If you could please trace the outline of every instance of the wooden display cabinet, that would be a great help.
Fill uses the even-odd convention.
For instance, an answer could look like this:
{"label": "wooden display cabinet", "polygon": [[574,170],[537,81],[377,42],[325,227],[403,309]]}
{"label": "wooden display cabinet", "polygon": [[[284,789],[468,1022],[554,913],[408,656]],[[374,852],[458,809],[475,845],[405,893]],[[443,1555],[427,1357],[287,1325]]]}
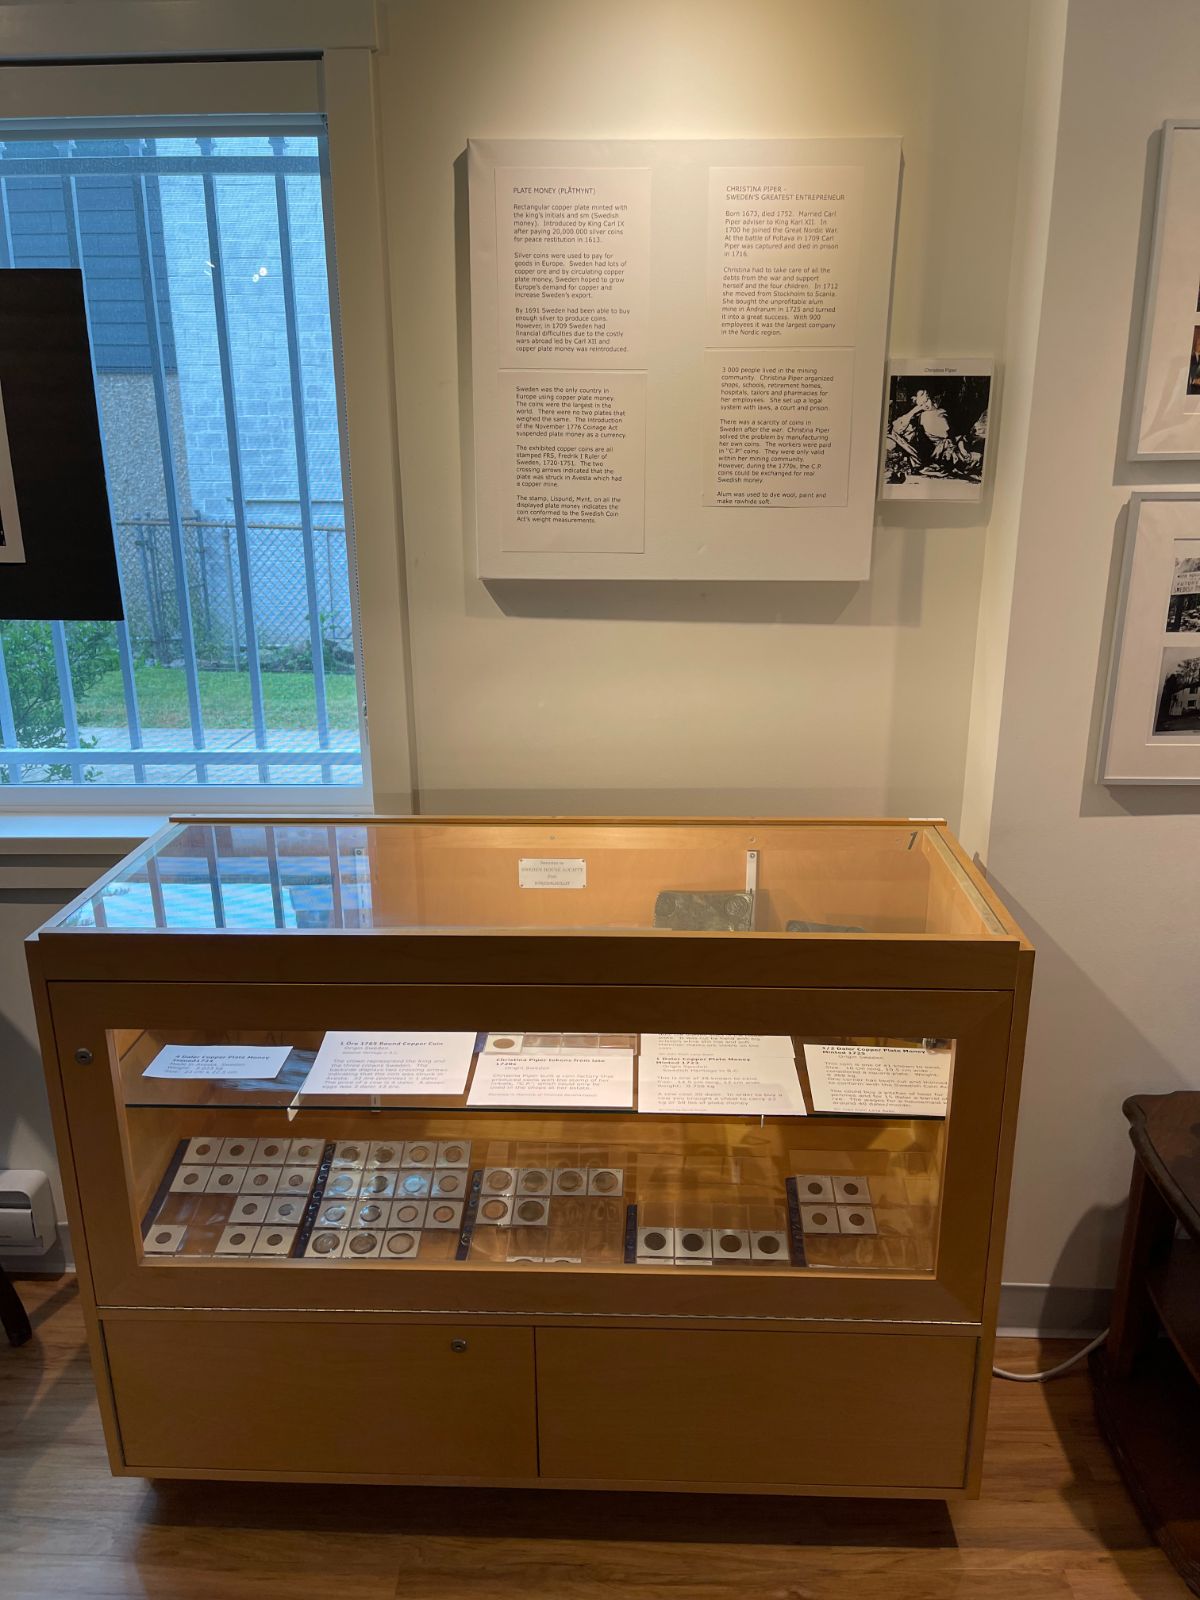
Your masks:
{"label": "wooden display cabinet", "polygon": [[[955,1497],[978,1493],[1032,949],[940,822],[398,819],[363,821],[180,821],[157,835],[33,936],[28,951],[90,1344],[114,1473],[149,1476]],[[472,1107],[468,1096],[346,1098],[304,1092],[325,1031],[469,1031],[492,1050],[505,1026],[513,1047],[542,1053],[642,1049],[645,1033],[776,1036],[795,1065],[807,1116]],[[947,1053],[947,1115],[835,1114],[814,1106],[804,1047],[826,1042]],[[285,1044],[291,1052],[277,1078],[198,1081],[145,1075],[163,1045]],[[535,1204],[488,1207],[502,1168]]]}

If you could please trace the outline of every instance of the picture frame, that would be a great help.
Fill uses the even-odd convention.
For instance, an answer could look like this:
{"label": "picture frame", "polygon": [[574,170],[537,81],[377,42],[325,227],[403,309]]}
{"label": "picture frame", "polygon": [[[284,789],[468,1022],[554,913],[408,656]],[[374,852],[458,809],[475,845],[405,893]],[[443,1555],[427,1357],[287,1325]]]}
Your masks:
{"label": "picture frame", "polygon": [[1113,633],[1107,691],[1105,724],[1099,752],[1097,781],[1104,784],[1200,784],[1200,493],[1153,492],[1131,494],[1126,521],[1124,559]]}
{"label": "picture frame", "polygon": [[1130,415],[1129,458],[1140,461],[1200,459],[1200,120],[1169,120],[1163,125],[1150,261],[1147,278],[1135,391]]}
{"label": "picture frame", "polygon": [[993,360],[983,358],[923,359],[894,358],[888,364],[883,417],[878,495],[880,501],[929,501],[979,503],[992,452],[988,437],[994,432],[995,372]]}

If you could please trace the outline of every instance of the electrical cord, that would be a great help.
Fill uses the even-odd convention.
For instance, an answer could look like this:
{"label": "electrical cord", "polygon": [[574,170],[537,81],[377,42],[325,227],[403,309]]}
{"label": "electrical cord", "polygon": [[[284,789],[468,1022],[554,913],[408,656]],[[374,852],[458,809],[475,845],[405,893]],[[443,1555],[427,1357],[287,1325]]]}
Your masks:
{"label": "electrical cord", "polygon": [[1030,1373],[1016,1373],[993,1365],[992,1372],[994,1377],[1021,1383],[1041,1383],[1064,1375],[1104,1342],[1110,1330],[1106,1329],[1065,1361],[1049,1369]]}

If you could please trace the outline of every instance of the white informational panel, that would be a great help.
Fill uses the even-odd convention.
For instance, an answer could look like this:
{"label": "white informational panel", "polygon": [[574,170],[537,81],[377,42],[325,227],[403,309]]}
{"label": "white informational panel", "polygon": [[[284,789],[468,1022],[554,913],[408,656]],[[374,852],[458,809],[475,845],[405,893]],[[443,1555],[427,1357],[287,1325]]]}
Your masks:
{"label": "white informational panel", "polygon": [[870,567],[900,156],[897,139],[745,141],[470,141],[469,150],[472,382],[478,575],[486,579],[865,579]]}

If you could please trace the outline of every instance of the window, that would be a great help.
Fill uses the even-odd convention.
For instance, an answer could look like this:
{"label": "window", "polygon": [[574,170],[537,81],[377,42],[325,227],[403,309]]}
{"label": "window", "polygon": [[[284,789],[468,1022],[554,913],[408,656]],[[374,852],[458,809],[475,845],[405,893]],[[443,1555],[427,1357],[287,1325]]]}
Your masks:
{"label": "window", "polygon": [[253,131],[120,128],[119,135],[55,126],[53,138],[0,134],[0,267],[82,267],[126,622],[0,622],[0,785],[80,787],[317,785],[360,790],[364,782],[353,558],[345,511],[324,205],[324,136],[318,124],[287,118]]}

